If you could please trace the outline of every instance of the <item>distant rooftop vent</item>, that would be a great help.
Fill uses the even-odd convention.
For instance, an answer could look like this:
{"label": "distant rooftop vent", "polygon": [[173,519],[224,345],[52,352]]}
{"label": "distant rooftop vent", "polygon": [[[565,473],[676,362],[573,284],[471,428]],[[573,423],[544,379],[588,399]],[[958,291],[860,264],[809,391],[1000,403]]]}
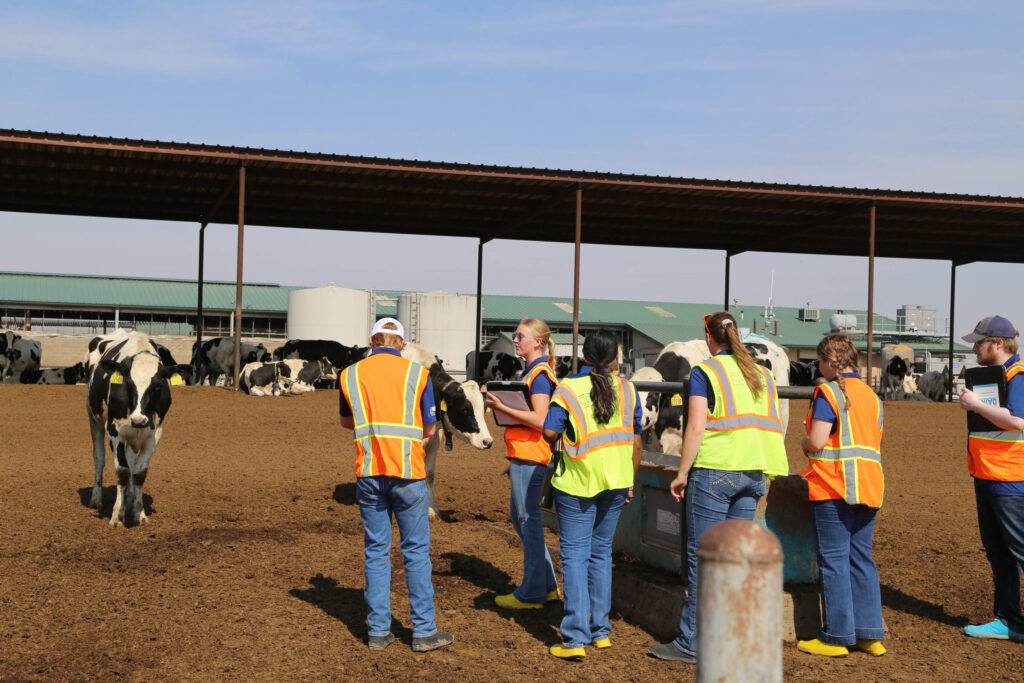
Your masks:
{"label": "distant rooftop vent", "polygon": [[645,308],[662,317],[667,318],[676,318],[676,316],[661,307],[657,306],[645,306]]}
{"label": "distant rooftop vent", "polygon": [[562,302],[553,302],[553,305],[558,308],[567,313],[573,314],[573,308],[570,304]]}
{"label": "distant rooftop vent", "polygon": [[801,308],[798,312],[798,319],[802,321],[811,322],[818,322],[820,319],[820,313],[819,309],[809,308]]}

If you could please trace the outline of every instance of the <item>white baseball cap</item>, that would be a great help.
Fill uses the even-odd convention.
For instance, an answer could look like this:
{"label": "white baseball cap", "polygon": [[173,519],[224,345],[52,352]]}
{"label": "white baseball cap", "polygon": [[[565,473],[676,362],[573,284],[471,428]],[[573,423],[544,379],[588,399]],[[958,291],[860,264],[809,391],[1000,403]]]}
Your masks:
{"label": "white baseball cap", "polygon": [[[370,337],[372,337],[379,333],[395,334],[404,340],[404,329],[402,324],[397,319],[388,317],[377,320],[371,331]],[[393,325],[396,329],[384,329],[384,326],[389,324]]]}

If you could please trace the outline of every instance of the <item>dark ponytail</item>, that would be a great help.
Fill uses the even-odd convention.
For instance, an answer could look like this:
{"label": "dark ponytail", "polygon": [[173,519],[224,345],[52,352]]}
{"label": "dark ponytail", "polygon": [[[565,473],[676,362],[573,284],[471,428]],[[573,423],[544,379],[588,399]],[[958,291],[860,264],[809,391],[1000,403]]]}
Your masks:
{"label": "dark ponytail", "polygon": [[583,354],[585,362],[592,366],[591,376],[592,388],[590,394],[594,409],[594,415],[598,424],[604,424],[610,421],[614,413],[615,403],[615,393],[611,385],[608,367],[617,360],[618,346],[615,335],[606,329],[599,329],[587,335],[583,345]]}

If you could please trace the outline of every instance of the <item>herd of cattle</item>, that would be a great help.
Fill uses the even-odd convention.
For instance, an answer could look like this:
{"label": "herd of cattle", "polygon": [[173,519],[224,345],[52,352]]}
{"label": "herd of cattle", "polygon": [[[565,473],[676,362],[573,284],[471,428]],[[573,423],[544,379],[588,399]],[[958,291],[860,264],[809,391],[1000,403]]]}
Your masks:
{"label": "herd of cattle", "polygon": [[[102,504],[102,479],[107,443],[112,454],[117,481],[117,496],[109,524],[128,527],[146,520],[141,491],[171,403],[171,387],[180,384],[216,384],[220,377],[234,377],[234,338],[215,338],[194,346],[191,363],[177,363],[168,349],[142,333],[120,330],[91,339],[83,362],[61,369],[40,369],[41,344],[8,331],[0,331],[0,377],[5,382],[57,384],[87,383],[87,406],[92,437],[95,474],[90,505],[98,509]],[[524,367],[521,359],[506,353],[487,351],[467,354],[467,379],[459,382],[444,370],[441,360],[418,344],[407,343],[401,354],[429,369],[441,429],[425,443],[430,517],[438,515],[433,485],[437,456],[442,437],[450,451],[454,434],[478,449],[489,449],[493,443],[485,418],[485,405],[481,388],[487,381],[516,379]],[[318,388],[337,387],[338,372],[365,356],[368,347],[349,347],[330,340],[290,340],[271,354],[263,345],[241,344],[239,389],[256,396],[307,392]],[[664,453],[680,453],[686,414],[686,394],[641,392],[645,439],[649,444],[653,438]],[[632,374],[633,381],[685,382],[692,368],[711,355],[703,339],[672,343],[663,348],[653,364]],[[779,386],[813,384],[821,378],[813,364],[789,361],[784,351],[771,340],[751,334],[743,341],[757,362],[771,370]],[[916,388],[930,400],[943,400],[949,384],[949,371],[926,373],[916,379],[903,359],[897,356],[886,361],[883,370],[885,398],[906,398],[916,380]],[[558,357],[555,374],[562,379],[571,369],[571,357]],[[780,401],[783,425],[788,424],[788,400]]]}

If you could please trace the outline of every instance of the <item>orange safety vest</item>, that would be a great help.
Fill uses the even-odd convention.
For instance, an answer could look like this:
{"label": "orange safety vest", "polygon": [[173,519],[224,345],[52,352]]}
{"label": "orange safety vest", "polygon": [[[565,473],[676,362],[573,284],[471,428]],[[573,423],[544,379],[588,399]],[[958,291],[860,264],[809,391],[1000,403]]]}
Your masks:
{"label": "orange safety vest", "polygon": [[[551,446],[543,439],[542,431],[525,425],[515,425],[506,428],[504,437],[509,458],[514,458],[546,465],[549,461],[551,456]],[[545,361],[536,365],[520,379],[531,387],[533,382],[541,374],[547,375],[551,382],[557,386],[558,381],[551,367]]]}
{"label": "orange safety vest", "polygon": [[814,402],[820,394],[825,397],[838,419],[838,426],[821,451],[809,454],[809,466],[802,474],[807,480],[810,501],[845,500],[849,505],[863,504],[873,508],[881,508],[884,491],[884,478],[882,469],[880,447],[883,431],[883,406],[875,392],[859,378],[846,378],[844,383],[853,406],[849,406],[837,382],[833,381],[819,385],[815,390],[805,422],[808,434],[810,433]]}
{"label": "orange safety vest", "polygon": [[425,478],[423,438],[423,417],[420,406],[429,377],[428,371],[412,361],[383,351],[345,368],[339,379],[341,389],[352,410],[356,453],[356,477],[388,476],[414,480]]}
{"label": "orange safety vest", "polygon": [[[1000,430],[988,432],[968,432],[968,467],[971,475],[980,479],[998,481],[1024,481],[1024,431],[1014,430]],[[1017,360],[1006,369],[1007,384],[1024,371],[1024,362]]]}

